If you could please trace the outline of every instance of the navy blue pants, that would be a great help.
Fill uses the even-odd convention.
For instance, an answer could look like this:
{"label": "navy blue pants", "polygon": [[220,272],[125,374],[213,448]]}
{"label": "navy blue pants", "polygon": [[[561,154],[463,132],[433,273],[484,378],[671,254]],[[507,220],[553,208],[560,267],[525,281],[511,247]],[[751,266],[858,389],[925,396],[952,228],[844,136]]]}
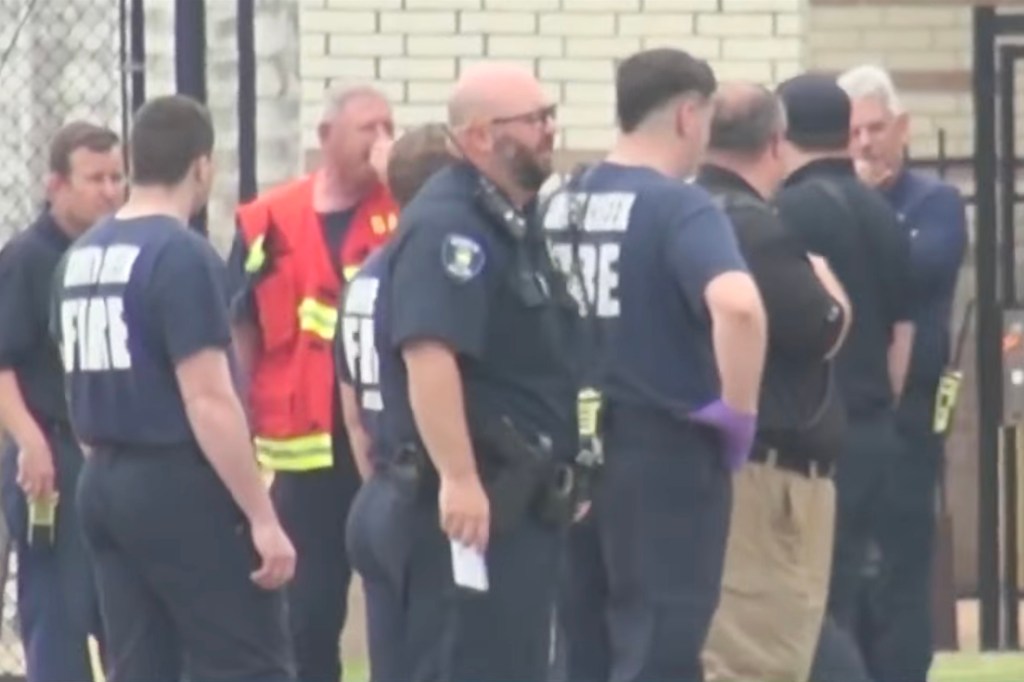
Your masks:
{"label": "navy blue pants", "polygon": [[347,438],[343,433],[335,436],[336,448],[333,467],[306,472],[276,472],[271,489],[271,493],[278,515],[297,552],[296,575],[288,587],[289,617],[300,682],[337,682],[341,676],[340,637],[346,621],[351,572],[346,546],[345,532],[348,513],[360,484],[360,479],[348,449]]}
{"label": "navy blue pants", "polygon": [[47,438],[53,454],[59,498],[56,525],[56,542],[51,546],[29,545],[27,530],[28,515],[25,496],[17,484],[17,448],[13,445],[4,451],[0,471],[4,512],[9,529],[14,541],[18,560],[17,583],[17,602],[22,642],[26,657],[27,677],[32,682],[89,682],[92,678],[87,638],[92,635],[102,644],[99,610],[92,570],[82,535],[75,503],[76,484],[82,465],[82,453],[67,429],[50,429]]}
{"label": "navy blue pants", "polygon": [[594,510],[596,534],[585,525],[575,530],[572,542],[568,584],[594,585],[590,602],[582,589],[562,600],[570,681],[646,682],[652,680],[704,682],[701,654],[719,598],[731,508],[731,477],[722,463],[715,434],[708,430],[644,412],[619,408],[607,411],[606,452],[607,460]]}
{"label": "navy blue pants", "polygon": [[560,531],[528,519],[517,527],[492,535],[485,557],[489,580],[489,592],[480,593],[459,588],[453,582],[450,542],[441,531],[435,493],[433,499],[419,502],[410,522],[412,544],[407,567],[404,607],[405,619],[405,682],[532,682],[546,680],[549,673],[554,609],[561,538]]}
{"label": "navy blue pants", "polygon": [[[837,531],[829,609],[839,626],[856,635],[871,677],[880,682],[925,682],[932,658],[930,597],[933,543],[935,528],[935,493],[943,443],[931,431],[934,392],[909,387],[897,415],[888,414],[868,420],[850,420],[849,445],[840,460],[837,475]],[[863,568],[867,541],[875,541],[881,553],[880,571],[864,600]],[[866,628],[861,609],[865,601],[870,607]]]}
{"label": "navy blue pants", "polygon": [[365,595],[371,682],[399,682],[408,679],[401,666],[404,627],[403,594],[411,545],[411,524],[415,501],[413,491],[404,491],[397,485],[384,479],[382,473],[374,473],[361,487],[351,506],[346,537],[348,552],[353,569],[360,575]]}
{"label": "navy blue pants", "polygon": [[892,461],[886,506],[886,517],[878,541],[882,555],[873,615],[863,639],[871,672],[881,682],[892,680],[911,682],[926,682],[933,657],[931,594],[936,516],[936,492],[943,459],[944,440],[932,431],[935,387],[910,385],[897,411],[897,430],[903,441],[901,456]]}
{"label": "navy blue pants", "polygon": [[168,448],[161,450],[99,450],[87,459],[79,480],[77,501],[84,534],[94,563],[107,639],[107,682],[244,682],[291,682],[295,681],[283,590],[267,591],[256,585],[249,576],[260,565],[245,518],[213,470],[194,448]]}

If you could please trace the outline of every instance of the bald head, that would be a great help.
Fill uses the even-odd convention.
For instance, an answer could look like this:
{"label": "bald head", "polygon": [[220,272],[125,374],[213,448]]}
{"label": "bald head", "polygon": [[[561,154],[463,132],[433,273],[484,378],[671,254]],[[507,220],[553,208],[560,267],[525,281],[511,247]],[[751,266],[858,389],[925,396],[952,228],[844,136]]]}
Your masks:
{"label": "bald head", "polygon": [[449,124],[453,127],[461,126],[477,118],[493,119],[522,113],[525,103],[543,100],[542,88],[532,72],[518,65],[503,63],[482,63],[466,69],[457,82],[448,103]]}
{"label": "bald head", "polygon": [[784,108],[776,95],[763,86],[751,83],[728,83],[719,87],[713,99],[714,108],[709,145],[709,152],[728,153],[746,156],[757,156],[766,149],[773,138],[785,129],[785,119]]}

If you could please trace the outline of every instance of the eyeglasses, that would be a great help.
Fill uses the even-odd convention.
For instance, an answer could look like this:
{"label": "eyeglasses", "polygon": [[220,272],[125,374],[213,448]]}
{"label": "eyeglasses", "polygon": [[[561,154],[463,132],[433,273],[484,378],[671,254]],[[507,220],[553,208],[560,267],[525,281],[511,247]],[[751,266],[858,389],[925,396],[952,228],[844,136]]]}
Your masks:
{"label": "eyeglasses", "polygon": [[539,109],[519,114],[502,117],[498,117],[491,119],[490,124],[503,124],[521,122],[533,126],[544,124],[556,118],[558,105],[552,104]]}

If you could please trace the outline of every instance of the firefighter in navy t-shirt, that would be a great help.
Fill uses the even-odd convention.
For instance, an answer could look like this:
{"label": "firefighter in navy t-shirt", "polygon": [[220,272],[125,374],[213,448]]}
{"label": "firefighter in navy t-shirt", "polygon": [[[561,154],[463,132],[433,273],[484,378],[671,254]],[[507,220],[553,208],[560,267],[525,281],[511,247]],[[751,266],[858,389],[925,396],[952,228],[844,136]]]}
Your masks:
{"label": "firefighter in navy t-shirt", "polygon": [[279,523],[259,473],[232,376],[224,265],[210,245],[186,226],[190,216],[205,203],[211,184],[212,128],[207,110],[186,97],[172,96],[153,99],[140,109],[132,126],[130,201],[116,214],[98,223],[69,249],[56,274],[51,327],[62,352],[72,427],[88,453],[77,492],[85,538],[94,563],[106,633],[110,682],[188,679],[292,681],[294,674],[282,586],[292,577],[297,557]]}

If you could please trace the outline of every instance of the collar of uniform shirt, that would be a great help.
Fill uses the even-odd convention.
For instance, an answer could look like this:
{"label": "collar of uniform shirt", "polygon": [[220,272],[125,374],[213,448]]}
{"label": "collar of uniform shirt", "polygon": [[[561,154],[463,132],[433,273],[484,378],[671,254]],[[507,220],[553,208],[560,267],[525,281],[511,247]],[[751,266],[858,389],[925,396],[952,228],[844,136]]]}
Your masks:
{"label": "collar of uniform shirt", "polygon": [[705,187],[743,192],[759,199],[763,197],[750,184],[738,174],[728,169],[711,163],[707,163],[702,166],[697,178],[697,183]]}
{"label": "collar of uniform shirt", "polygon": [[810,175],[816,175],[825,174],[839,177],[848,176],[854,176],[855,172],[852,159],[846,157],[842,158],[824,158],[813,160],[795,171],[785,180],[783,185],[787,187],[798,183]]}

